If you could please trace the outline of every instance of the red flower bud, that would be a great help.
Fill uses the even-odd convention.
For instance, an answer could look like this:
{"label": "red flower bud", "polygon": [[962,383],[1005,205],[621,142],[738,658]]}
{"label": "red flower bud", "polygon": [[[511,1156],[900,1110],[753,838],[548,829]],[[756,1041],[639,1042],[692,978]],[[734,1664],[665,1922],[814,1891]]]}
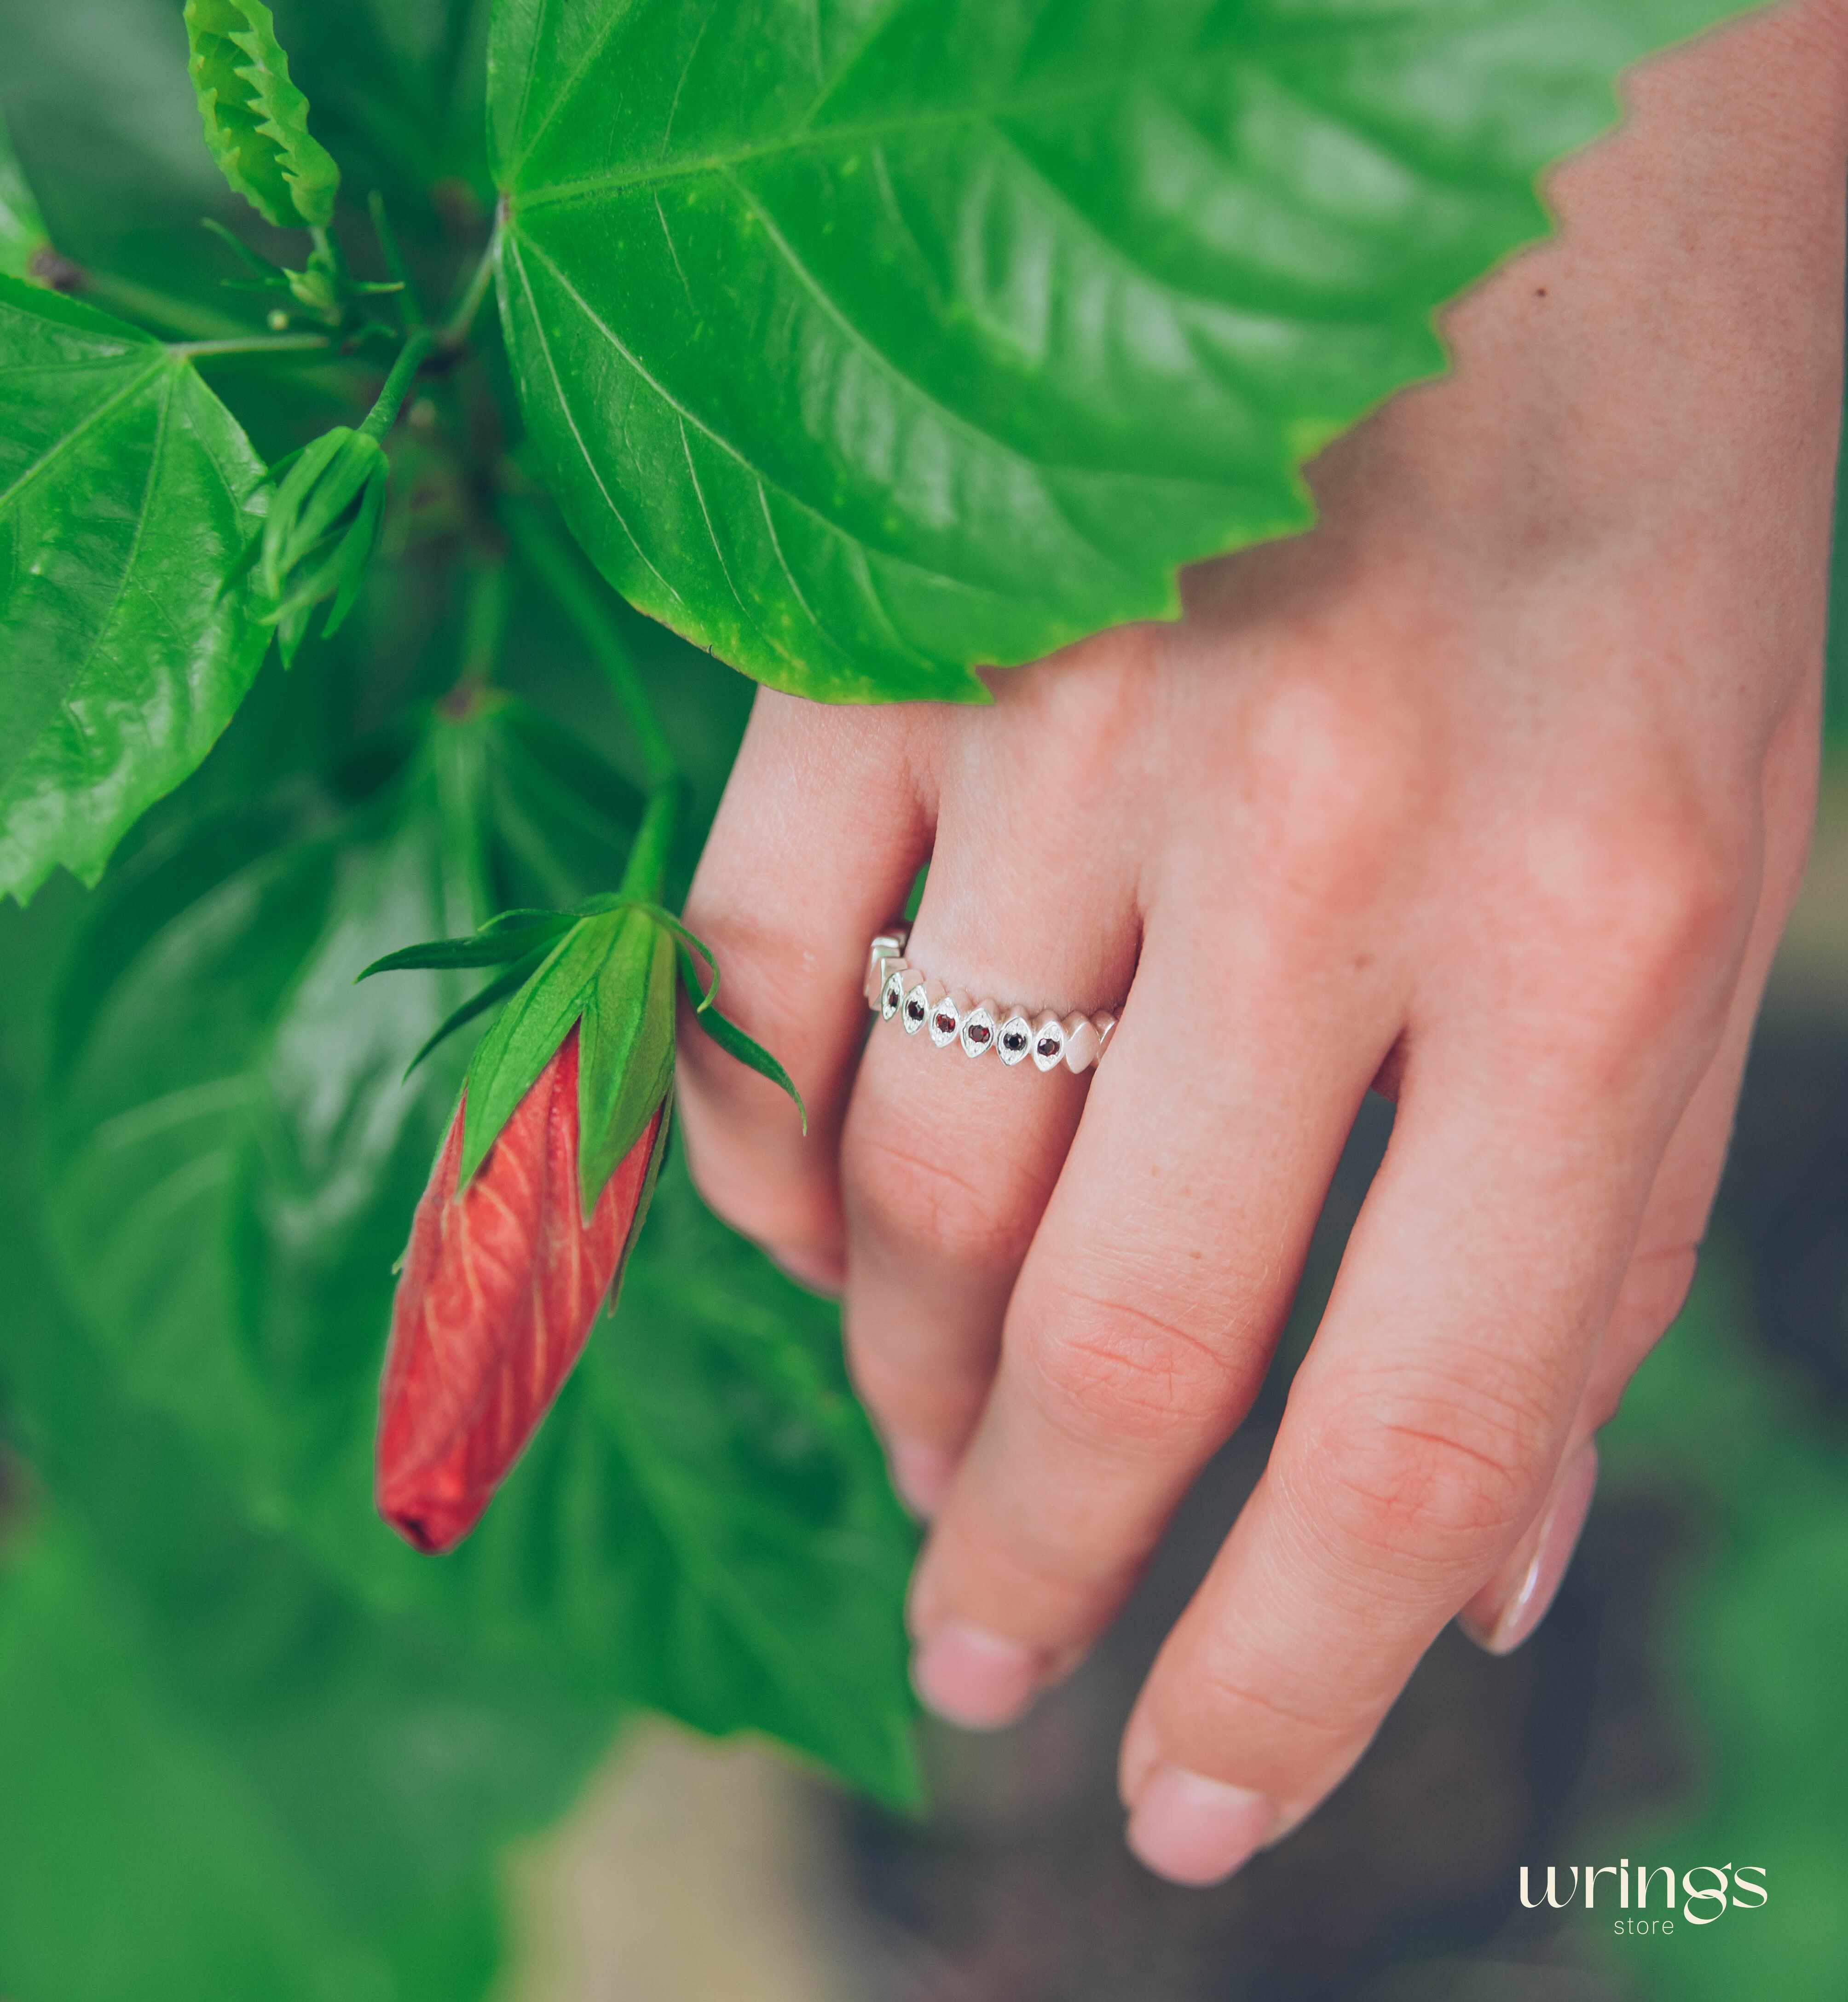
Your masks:
{"label": "red flower bud", "polygon": [[382,1388],[375,1491],[380,1514],[410,1543],[425,1552],[448,1551],[469,1533],[530,1439],[581,1354],[592,1324],[615,1280],[649,1194],[665,1104],[657,1108],[584,1218],[579,1181],[579,1035],[574,1027],[500,1132],[480,1169],[458,1195],[464,1114],[459,1107],[415,1217],[397,1290]]}

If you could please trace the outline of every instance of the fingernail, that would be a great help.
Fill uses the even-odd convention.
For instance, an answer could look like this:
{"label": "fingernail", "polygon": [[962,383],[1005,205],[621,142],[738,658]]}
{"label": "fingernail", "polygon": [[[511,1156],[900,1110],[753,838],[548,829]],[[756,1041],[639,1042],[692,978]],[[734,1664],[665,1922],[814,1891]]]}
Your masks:
{"label": "fingernail", "polygon": [[934,1516],[940,1508],[954,1478],[957,1462],[954,1456],[940,1448],[920,1441],[894,1438],[887,1442],[887,1457],[894,1488],[913,1514],[926,1521]]}
{"label": "fingernail", "polygon": [[1021,1644],[976,1627],[953,1622],[937,1628],[921,1643],[912,1656],[912,1680],[920,1700],[936,1715],[962,1728],[975,1730],[996,1730],[1013,1723],[1028,1707],[1043,1679],[1043,1664],[1038,1655]]}
{"label": "fingernail", "polygon": [[1559,1477],[1531,1557],[1512,1593],[1501,1606],[1466,1613],[1459,1621],[1470,1637],[1487,1651],[1498,1655],[1509,1653],[1529,1637],[1550,1608],[1571,1558],[1587,1518],[1597,1479],[1598,1457],[1595,1444],[1588,1440],[1574,1453]]}
{"label": "fingernail", "polygon": [[1165,1763],[1156,1768],[1138,1794],[1126,1829],[1127,1846],[1143,1864],[1156,1875],[1184,1886],[1201,1887],[1219,1882],[1233,1875],[1267,1841],[1274,1824],[1274,1810],[1263,1794]]}

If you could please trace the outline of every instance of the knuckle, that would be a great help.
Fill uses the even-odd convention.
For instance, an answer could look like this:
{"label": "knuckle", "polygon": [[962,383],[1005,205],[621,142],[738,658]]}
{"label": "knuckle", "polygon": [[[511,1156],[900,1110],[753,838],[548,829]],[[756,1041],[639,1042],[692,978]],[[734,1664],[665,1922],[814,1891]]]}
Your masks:
{"label": "knuckle", "polygon": [[1239,748],[1243,811],[1256,852],[1253,889],[1276,905],[1295,908],[1321,923],[1365,909],[1379,895],[1405,852],[1407,834],[1430,804],[1429,760],[1408,731],[1404,716],[1366,685],[1306,672],[1285,677],[1256,706]]}
{"label": "knuckle", "polygon": [[1148,715],[1151,679],[1157,667],[1163,641],[1162,628],[1144,623],[1115,628],[1075,644],[1058,657],[1001,678],[995,692],[999,708],[1037,740],[1058,746],[1062,769],[1068,757],[1085,761],[1103,779],[1121,763],[1121,747],[1138,732]]}
{"label": "knuckle", "polygon": [[1291,1456],[1287,1481],[1341,1546],[1404,1565],[1446,1566],[1475,1559],[1484,1548],[1505,1540],[1525,1524],[1539,1499],[1554,1446],[1551,1416],[1512,1394],[1498,1396],[1483,1386],[1400,1386],[1383,1395],[1352,1396],[1320,1418],[1306,1450]]}
{"label": "knuckle", "polygon": [[1137,756],[1124,753],[1146,738],[1149,726],[1151,687],[1162,640],[1156,628],[1131,625],[1093,636],[1046,661],[1013,670],[995,681],[993,711],[969,711],[951,717],[940,766],[943,820],[952,823],[958,804],[992,798],[998,785],[1013,811],[1030,814],[1042,836],[1075,841],[1074,857],[1082,859],[1090,828],[1139,810],[1128,804],[1140,790]]}
{"label": "knuckle", "polygon": [[1532,935],[1550,946],[1548,989],[1564,986],[1578,997],[1580,1019],[1624,1044],[1659,1033],[1665,1009],[1679,1013],[1692,1002],[1720,997],[1754,903],[1755,874],[1750,843],[1711,810],[1684,800],[1632,797],[1617,811],[1584,811],[1543,818],[1527,832],[1522,888],[1534,920]]}
{"label": "knuckle", "polygon": [[954,1578],[965,1589],[978,1581],[981,1596],[997,1614],[1005,1610],[1004,1631],[1037,1635],[1060,1651],[1090,1641],[1132,1588],[1147,1559],[1147,1541],[1072,1536],[1069,1522],[1037,1522],[1020,1515],[954,1508],[939,1519],[931,1550],[924,1561],[940,1581]]}
{"label": "knuckle", "polygon": [[1240,1395],[1243,1372],[1229,1347],[1195,1331],[1198,1314],[1187,1304],[1146,1297],[1139,1303],[1074,1288],[1069,1282],[1037,1303],[1031,1319],[1009,1333],[1031,1395],[1048,1422],[1085,1447],[1118,1449],[1152,1446],[1170,1451],[1178,1439],[1218,1434],[1227,1408]]}
{"label": "knuckle", "polygon": [[1611,1316],[1607,1345],[1621,1352],[1633,1355],[1654,1345],[1679,1315],[1692,1287],[1698,1260],[1698,1246],[1692,1242],[1639,1252],[1633,1257]]}
{"label": "knuckle", "polygon": [[960,1444],[972,1430],[986,1390],[986,1378],[972,1369],[934,1355],[926,1358],[910,1355],[881,1338],[881,1330],[867,1326],[863,1317],[849,1316],[844,1349],[850,1379],[859,1399],[887,1428],[903,1435],[950,1446]]}
{"label": "knuckle", "polygon": [[1290,1696],[1261,1683],[1250,1672],[1239,1674],[1209,1658],[1197,1665],[1194,1671],[1198,1700],[1220,1721],[1220,1732],[1228,1735],[1249,1723],[1255,1723],[1261,1732],[1301,1748],[1341,1744],[1352,1738],[1355,1689],[1323,1693],[1323,1700],[1316,1703],[1301,1678]]}

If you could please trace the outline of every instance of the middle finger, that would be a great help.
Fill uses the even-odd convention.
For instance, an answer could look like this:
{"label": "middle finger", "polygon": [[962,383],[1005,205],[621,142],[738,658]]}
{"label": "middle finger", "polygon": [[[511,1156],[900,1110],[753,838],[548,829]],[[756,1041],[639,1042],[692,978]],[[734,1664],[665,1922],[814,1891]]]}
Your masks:
{"label": "middle finger", "polygon": [[[853,1091],[842,1138],[842,1185],[848,1247],[844,1332],[855,1383],[885,1436],[895,1484],[919,1514],[934,1512],[987,1394],[1008,1296],[1076,1131],[1090,1074],[1060,1062],[1042,1071],[1031,1057],[1006,1062],[997,1038],[940,1046],[926,1024],[905,1034],[902,1020],[877,1021]],[[914,970],[969,1003],[990,1001],[997,1030],[1019,1003],[1027,1020],[1092,1013],[1126,991],[1137,950],[1132,852],[1087,792],[1037,797],[1028,772],[990,785],[965,765],[958,784],[946,788],[925,895],[905,951]],[[1020,740],[1005,720],[973,741],[975,759],[1017,755]]]}

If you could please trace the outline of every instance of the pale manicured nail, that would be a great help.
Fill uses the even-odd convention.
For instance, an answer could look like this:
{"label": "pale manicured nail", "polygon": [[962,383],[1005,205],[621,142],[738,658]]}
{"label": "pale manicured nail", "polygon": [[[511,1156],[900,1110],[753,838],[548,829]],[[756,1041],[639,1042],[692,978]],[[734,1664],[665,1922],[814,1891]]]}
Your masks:
{"label": "pale manicured nail", "polygon": [[1505,1604],[1487,1613],[1466,1616],[1460,1623],[1471,1638],[1491,1654],[1506,1655],[1529,1637],[1550,1608],[1571,1561],[1586,1520],[1596,1483],[1599,1461],[1595,1445],[1588,1440],[1577,1450],[1560,1477],[1529,1561]]}
{"label": "pale manicured nail", "polygon": [[1043,1683],[1044,1665],[1040,1655],[1021,1644],[971,1626],[951,1622],[936,1629],[919,1644],[912,1658],[912,1679],[919,1697],[926,1707],[949,1722],[973,1730],[995,1730],[1013,1723],[1025,1711]]}
{"label": "pale manicured nail", "polygon": [[894,1438],[887,1442],[887,1457],[894,1487],[913,1514],[926,1521],[935,1516],[947,1497],[957,1463],[949,1452],[922,1442]]}
{"label": "pale manicured nail", "polygon": [[1178,1885],[1201,1888],[1232,1876],[1270,1838],[1277,1817],[1269,1801],[1256,1792],[1166,1763],[1155,1767],[1137,1794],[1125,1833],[1131,1851],[1152,1872]]}

